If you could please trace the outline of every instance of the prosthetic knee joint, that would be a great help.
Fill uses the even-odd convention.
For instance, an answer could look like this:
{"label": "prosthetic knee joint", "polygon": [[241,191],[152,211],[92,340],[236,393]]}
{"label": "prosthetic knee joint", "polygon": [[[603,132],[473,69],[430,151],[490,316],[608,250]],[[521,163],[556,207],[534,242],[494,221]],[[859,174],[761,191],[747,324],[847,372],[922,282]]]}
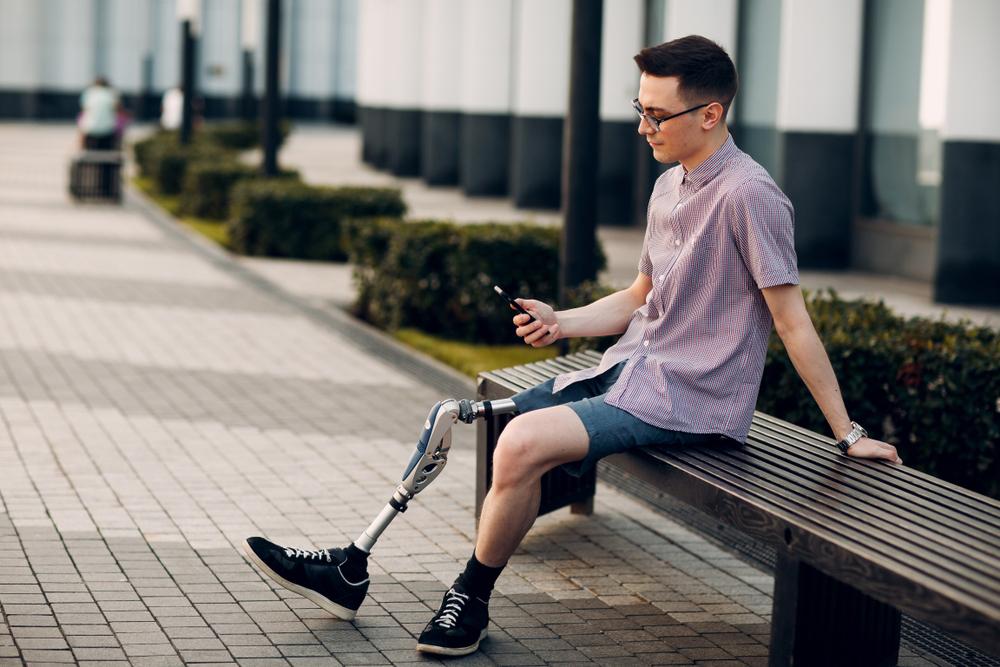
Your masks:
{"label": "prosthetic knee joint", "polygon": [[369,553],[379,537],[398,514],[406,510],[408,502],[430,484],[444,468],[451,445],[451,428],[458,420],[470,424],[477,419],[516,412],[516,405],[509,399],[475,402],[468,400],[447,399],[434,405],[429,414],[414,452],[402,476],[402,480],[395,490],[388,503],[378,516],[352,544],[365,553]]}

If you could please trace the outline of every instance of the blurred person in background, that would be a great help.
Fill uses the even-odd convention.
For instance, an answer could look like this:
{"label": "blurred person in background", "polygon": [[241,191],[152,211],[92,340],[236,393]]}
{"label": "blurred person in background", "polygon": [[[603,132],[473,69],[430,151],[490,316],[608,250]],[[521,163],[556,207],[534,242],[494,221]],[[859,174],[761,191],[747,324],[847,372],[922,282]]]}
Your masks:
{"label": "blurred person in background", "polygon": [[80,101],[81,110],[77,121],[81,136],[81,147],[88,150],[115,150],[127,120],[121,105],[119,95],[104,77],[99,77],[81,94]]}

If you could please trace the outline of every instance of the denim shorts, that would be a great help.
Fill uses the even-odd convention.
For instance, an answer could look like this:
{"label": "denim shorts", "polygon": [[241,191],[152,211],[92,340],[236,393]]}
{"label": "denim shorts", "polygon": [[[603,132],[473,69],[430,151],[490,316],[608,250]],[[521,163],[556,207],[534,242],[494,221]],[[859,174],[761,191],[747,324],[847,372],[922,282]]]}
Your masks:
{"label": "denim shorts", "polygon": [[519,413],[560,405],[565,405],[573,410],[582,421],[589,436],[589,448],[587,456],[582,460],[560,466],[570,474],[579,477],[592,469],[601,458],[635,448],[651,445],[674,445],[679,446],[702,445],[712,446],[739,445],[737,441],[720,434],[690,433],[664,429],[648,424],[624,410],[605,402],[606,396],[627,363],[623,361],[594,378],[576,382],[556,393],[551,392],[556,378],[511,396]]}

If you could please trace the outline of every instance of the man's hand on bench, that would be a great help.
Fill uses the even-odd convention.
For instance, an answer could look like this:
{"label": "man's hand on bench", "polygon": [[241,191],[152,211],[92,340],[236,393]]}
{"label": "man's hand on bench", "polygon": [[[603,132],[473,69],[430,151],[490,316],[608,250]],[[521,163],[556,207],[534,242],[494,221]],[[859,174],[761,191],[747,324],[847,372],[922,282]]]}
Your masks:
{"label": "man's hand on bench", "polygon": [[902,460],[899,456],[895,447],[887,443],[870,438],[865,437],[854,443],[848,450],[847,455],[858,458],[884,459],[897,464],[902,464]]}

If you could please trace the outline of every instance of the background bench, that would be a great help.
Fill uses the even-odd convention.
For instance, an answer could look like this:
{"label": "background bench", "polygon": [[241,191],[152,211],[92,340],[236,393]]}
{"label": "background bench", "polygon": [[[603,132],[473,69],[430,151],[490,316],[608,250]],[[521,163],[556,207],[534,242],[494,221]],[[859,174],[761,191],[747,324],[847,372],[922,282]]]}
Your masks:
{"label": "background bench", "polygon": [[[650,484],[758,540],[777,547],[770,655],[770,665],[894,665],[898,658],[901,611],[992,655],[1000,655],[1000,502],[908,468],[841,456],[831,439],[757,412],[746,446],[715,448],[649,448],[607,458],[606,463]],[[505,398],[563,372],[595,366],[601,357],[595,353],[585,353],[480,374],[478,385],[479,399]],[[569,505],[577,512],[590,512],[596,485],[595,473],[578,480],[557,469],[543,477],[541,514]],[[491,482],[492,452],[509,416],[477,423],[477,517]]]}

